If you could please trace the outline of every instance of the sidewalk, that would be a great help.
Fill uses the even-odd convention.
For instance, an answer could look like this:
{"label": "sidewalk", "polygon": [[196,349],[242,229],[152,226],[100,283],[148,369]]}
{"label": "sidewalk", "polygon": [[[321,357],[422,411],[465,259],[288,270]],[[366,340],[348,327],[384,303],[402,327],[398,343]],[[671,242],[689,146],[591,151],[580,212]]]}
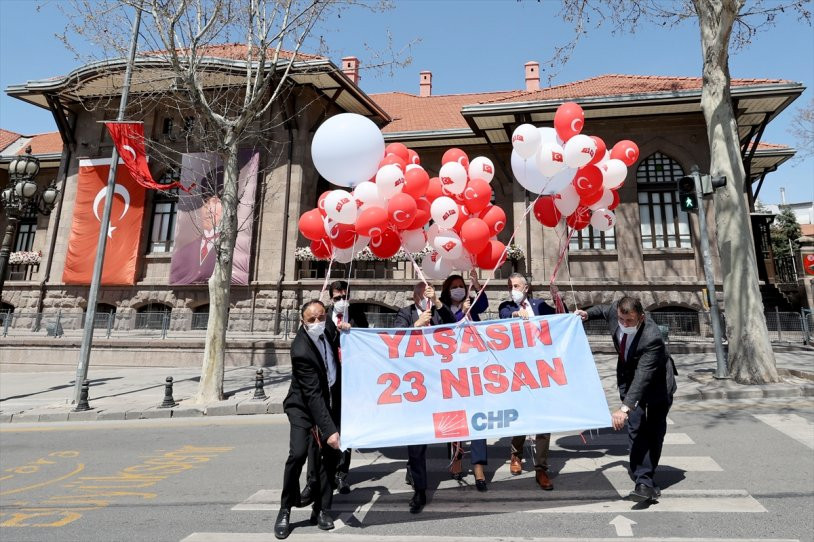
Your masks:
{"label": "sidewalk", "polygon": [[[255,376],[258,367],[227,367],[224,385],[227,400],[203,405],[192,404],[200,374],[198,369],[184,368],[174,369],[156,368],[134,369],[91,367],[89,374],[90,387],[89,400],[92,411],[72,412],[73,384],[75,373],[62,371],[28,373],[3,371],[0,375],[0,423],[17,422],[48,422],[74,420],[118,420],[254,414],[278,414],[283,412],[282,404],[289,387],[290,367],[263,367],[265,400],[253,400]],[[776,384],[744,386],[731,381],[714,379],[715,357],[711,354],[674,354],[678,370],[676,402],[735,399],[814,397],[814,349],[801,349],[796,351],[776,353],[778,368],[784,381]],[[600,376],[610,405],[619,403],[615,379],[615,355],[600,354],[595,356]],[[174,378],[173,397],[179,406],[169,408],[158,408],[164,398],[165,380],[169,375]]]}

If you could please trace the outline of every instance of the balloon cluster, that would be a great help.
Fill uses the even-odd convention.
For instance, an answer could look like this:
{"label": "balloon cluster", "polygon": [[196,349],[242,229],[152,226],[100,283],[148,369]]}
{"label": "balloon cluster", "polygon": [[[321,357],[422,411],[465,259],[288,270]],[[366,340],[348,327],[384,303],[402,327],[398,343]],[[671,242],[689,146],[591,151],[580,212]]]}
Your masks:
{"label": "balloon cluster", "polygon": [[353,190],[336,189],[320,194],[317,208],[304,212],[299,219],[299,230],[311,243],[310,248],[315,257],[348,263],[367,247],[378,259],[392,258],[400,249],[412,253],[425,251],[428,244],[431,249],[423,258],[422,272],[429,279],[443,279],[453,270],[467,271],[475,267],[491,270],[505,261],[506,246],[495,238],[506,226],[506,215],[501,208],[490,204],[492,193],[490,183],[494,176],[494,165],[488,158],[480,156],[470,161],[464,150],[453,148],[444,153],[438,177],[431,178],[422,166],[418,153],[398,142],[386,146],[379,130],[370,120],[355,114],[345,113],[329,118],[316,132],[312,145],[312,158],[319,173],[330,182]]}
{"label": "balloon cluster", "polygon": [[558,107],[554,119],[554,127],[538,127],[528,124],[519,125],[512,135],[513,152],[511,158],[512,171],[519,183],[530,192],[542,195],[534,202],[534,215],[543,226],[554,227],[565,217],[567,225],[579,231],[591,224],[596,230],[605,231],[614,227],[616,219],[613,210],[619,203],[618,190],[624,182],[628,167],[633,165],[639,157],[639,149],[634,142],[628,140],[618,141],[609,152],[602,138],[581,134],[584,124],[584,112],[577,103],[567,102]]}

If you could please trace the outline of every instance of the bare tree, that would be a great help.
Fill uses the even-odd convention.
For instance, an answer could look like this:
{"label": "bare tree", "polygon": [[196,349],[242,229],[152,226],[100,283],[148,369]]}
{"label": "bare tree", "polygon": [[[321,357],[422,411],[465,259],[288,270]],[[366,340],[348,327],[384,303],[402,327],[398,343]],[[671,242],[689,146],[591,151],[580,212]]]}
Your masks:
{"label": "bare tree", "polygon": [[808,103],[797,109],[796,115],[792,121],[789,131],[797,140],[797,154],[796,159],[801,160],[814,157],[814,97]]}
{"label": "bare tree", "polygon": [[706,123],[711,159],[711,175],[726,175],[728,182],[724,189],[716,191],[715,198],[718,247],[722,263],[729,355],[728,363],[731,377],[742,383],[777,382],[779,378],[764,316],[747,203],[744,194],[746,179],[730,92],[729,50],[731,46],[737,49],[749,43],[759,31],[771,27],[779,13],[791,9],[810,25],[809,0],[684,0],[673,2],[657,0],[618,0],[611,3],[593,0],[562,0],[562,18],[576,27],[575,39],[557,49],[549,62],[553,69],[569,58],[587,27],[610,23],[615,32],[633,31],[642,23],[672,25],[687,20],[696,20],[700,30],[703,61],[703,79],[701,104]]}

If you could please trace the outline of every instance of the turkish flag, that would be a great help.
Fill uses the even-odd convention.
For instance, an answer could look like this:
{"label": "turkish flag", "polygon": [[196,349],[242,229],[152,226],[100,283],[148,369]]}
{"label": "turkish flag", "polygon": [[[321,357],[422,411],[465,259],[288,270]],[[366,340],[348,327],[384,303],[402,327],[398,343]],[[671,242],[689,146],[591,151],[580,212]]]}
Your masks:
{"label": "turkish flag", "polygon": [[117,149],[118,153],[135,181],[146,188],[153,189],[167,190],[177,187],[185,191],[190,190],[178,182],[174,182],[167,184],[160,184],[154,181],[148,166],[144,141],[143,122],[106,122],[105,124]]}
{"label": "turkish flag", "polygon": [[[66,259],[62,280],[66,284],[90,285],[107,189],[110,159],[95,160],[80,160],[75,203]],[[142,227],[146,189],[133,179],[129,170],[120,164],[117,170],[102,276],[102,285],[134,285],[135,281]]]}

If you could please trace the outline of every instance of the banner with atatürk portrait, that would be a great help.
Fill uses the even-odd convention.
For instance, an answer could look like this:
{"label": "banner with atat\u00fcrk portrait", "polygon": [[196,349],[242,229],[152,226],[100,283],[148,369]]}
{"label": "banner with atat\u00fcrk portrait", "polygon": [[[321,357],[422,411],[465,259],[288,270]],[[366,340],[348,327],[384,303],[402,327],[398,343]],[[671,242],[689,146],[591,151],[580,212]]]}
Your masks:
{"label": "banner with atat\u00fcrk portrait", "polygon": [[[176,285],[206,283],[211,276],[215,266],[216,256],[215,245],[221,233],[222,206],[224,166],[220,157],[212,153],[190,153],[182,155],[181,176],[187,184],[196,183],[189,193],[180,192],[177,209],[176,226],[170,273],[170,285]],[[253,221],[253,211],[259,162],[259,153],[249,149],[239,151],[238,162],[239,172],[237,221],[238,231],[233,259],[232,285],[248,285]]]}

